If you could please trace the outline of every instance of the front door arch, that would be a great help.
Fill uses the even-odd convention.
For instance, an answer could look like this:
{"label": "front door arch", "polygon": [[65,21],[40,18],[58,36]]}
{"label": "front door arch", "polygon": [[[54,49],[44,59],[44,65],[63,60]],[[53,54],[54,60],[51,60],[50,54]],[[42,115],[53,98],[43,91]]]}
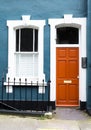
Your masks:
{"label": "front door arch", "polygon": [[[50,60],[51,58],[50,63],[50,77],[51,81],[50,100],[52,101],[56,101],[56,48],[59,47],[57,48],[62,47],[60,48],[65,47],[78,47],[79,49],[79,76],[78,74],[79,80],[79,101],[86,101],[86,69],[82,68],[81,63],[81,61],[82,57],[86,57],[86,18],[73,18],[72,15],[64,15],[64,18],[56,19],[50,19],[48,20],[50,27]],[[78,28],[79,30],[79,45],[66,45],[68,44],[62,45],[64,44],[58,45],[56,43],[56,28],[58,28],[59,27],[71,27]]]}

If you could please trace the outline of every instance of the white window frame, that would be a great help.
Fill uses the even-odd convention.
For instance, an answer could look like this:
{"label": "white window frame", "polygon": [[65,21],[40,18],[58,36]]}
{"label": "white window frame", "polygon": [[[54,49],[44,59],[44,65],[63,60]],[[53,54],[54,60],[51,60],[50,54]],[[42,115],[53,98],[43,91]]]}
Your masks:
{"label": "white window frame", "polygon": [[[39,57],[39,52],[38,51],[34,51],[34,41],[35,41],[35,37],[34,36],[35,36],[35,28],[31,28],[31,29],[33,29],[33,50],[32,51],[22,51],[20,49],[21,48],[21,44],[20,43],[21,43],[21,29],[25,29],[25,28],[19,28],[18,30],[19,30],[19,39],[18,40],[19,40],[19,45],[18,45],[18,48],[19,50],[15,50],[15,57],[18,57],[18,65],[17,65],[17,58],[14,59],[16,60],[16,75],[18,75],[18,76],[20,75],[21,78],[21,72],[24,75],[24,77],[27,77],[26,74],[30,76],[30,71],[32,76],[31,78],[35,78],[35,74],[38,74],[38,57]],[[24,63],[25,64],[24,66],[23,65],[21,65],[21,60],[24,60],[25,59],[25,61],[28,61],[26,63],[24,63],[24,61],[23,62],[22,64]],[[37,59],[36,59],[37,60],[35,64],[35,59],[37,55]],[[26,57],[26,58],[22,59],[22,55],[23,57]],[[25,68],[26,72],[24,71],[23,67]],[[28,55],[28,58],[30,59],[26,60]],[[30,67],[30,70],[28,69],[29,68],[29,66],[32,66]],[[32,58],[32,61],[31,61],[31,58]],[[37,78],[37,75],[36,75],[36,78]],[[28,28],[29,30],[30,28]],[[32,62],[30,63],[30,61]],[[25,65],[26,67],[24,67]],[[36,68],[34,68],[36,66]],[[38,29],[36,28],[38,30]],[[28,67],[26,68],[26,67]],[[33,67],[31,68],[31,67]]]}
{"label": "white window frame", "polygon": [[[30,15],[22,15],[22,20],[7,20],[8,32],[8,72],[6,76],[6,80],[5,85],[8,85],[8,78],[10,78],[10,82],[9,85],[14,85],[14,79],[15,78],[16,80],[15,81],[18,82],[19,82],[19,78],[21,78],[21,82],[25,82],[25,78],[27,79],[27,82],[31,83],[29,82],[33,81],[33,83],[37,83],[37,81],[40,83],[42,83],[43,79],[45,81],[44,67],[44,32],[45,20],[30,20]],[[16,29],[20,29],[18,28],[34,28],[36,29],[37,27],[38,31],[38,77],[18,77],[16,76],[16,72],[15,57],[15,53],[14,55],[16,48]],[[18,85],[20,84],[15,84]]]}

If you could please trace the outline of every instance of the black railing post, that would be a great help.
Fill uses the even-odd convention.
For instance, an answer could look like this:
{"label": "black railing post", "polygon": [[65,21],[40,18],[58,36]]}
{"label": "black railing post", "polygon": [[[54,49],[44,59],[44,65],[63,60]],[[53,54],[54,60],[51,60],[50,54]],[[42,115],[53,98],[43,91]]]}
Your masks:
{"label": "black railing post", "polygon": [[10,82],[10,78],[8,76],[8,84],[7,95],[7,100],[9,100],[9,88]]}
{"label": "black railing post", "polygon": [[32,101],[32,84],[33,84],[31,80],[31,112],[32,110],[32,104],[33,106]]}
{"label": "black railing post", "polygon": [[15,77],[14,79],[14,86],[15,84]]}
{"label": "black railing post", "polygon": [[2,103],[3,101],[3,93],[4,81],[4,77],[2,77]]}
{"label": "black railing post", "polygon": [[15,100],[15,81],[16,79],[14,77],[14,82],[13,93],[13,100]]}
{"label": "black railing post", "polygon": [[19,80],[19,84],[20,86],[19,85],[20,89],[20,111],[21,109],[21,77]]}
{"label": "black railing post", "polygon": [[14,82],[13,93],[13,108],[15,105],[15,81],[16,79],[14,77]]}
{"label": "black railing post", "polygon": [[38,87],[39,89],[38,80],[37,83],[37,105],[36,109],[38,112]]}
{"label": "black railing post", "polygon": [[25,85],[27,85],[27,79],[25,77]]}
{"label": "black railing post", "polygon": [[47,84],[48,88],[48,111],[50,111],[50,85],[51,81],[49,80]]}
{"label": "black railing post", "polygon": [[26,110],[27,98],[27,78],[25,78],[25,99],[24,104]]}
{"label": "black railing post", "polygon": [[42,95],[43,107],[43,111],[44,109],[44,78],[43,80],[42,91]]}
{"label": "black railing post", "polygon": [[27,86],[26,88],[27,84],[27,79],[25,77],[25,101],[27,101]]}

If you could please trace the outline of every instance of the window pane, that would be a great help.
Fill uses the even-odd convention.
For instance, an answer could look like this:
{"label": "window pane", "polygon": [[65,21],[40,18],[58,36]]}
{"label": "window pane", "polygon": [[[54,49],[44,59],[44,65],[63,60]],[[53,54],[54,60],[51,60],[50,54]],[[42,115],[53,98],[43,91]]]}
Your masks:
{"label": "window pane", "polygon": [[37,52],[38,50],[38,31],[39,30],[35,29],[35,44],[34,51]]}
{"label": "window pane", "polygon": [[38,76],[38,54],[34,55],[34,64],[33,62],[34,66],[33,64],[34,70],[34,76]]}
{"label": "window pane", "polygon": [[25,54],[21,53],[23,54],[16,54],[16,75],[20,77],[21,76],[27,77],[28,75],[29,77],[36,76],[37,78],[38,74],[38,54]]}
{"label": "window pane", "polygon": [[19,30],[20,29],[16,30],[16,51],[19,51]]}
{"label": "window pane", "polygon": [[20,58],[20,65],[19,63],[20,68],[19,72],[21,76],[27,76],[25,77],[29,76],[33,76],[33,57],[30,53],[30,55],[24,54],[22,54]]}
{"label": "window pane", "polygon": [[26,29],[21,29],[21,40],[20,47],[20,51],[33,51],[33,29],[32,29],[24,28]]}
{"label": "window pane", "polygon": [[62,28],[57,28],[57,44],[78,44],[78,36],[79,36],[78,32],[79,32],[77,28],[71,27],[60,27]]}

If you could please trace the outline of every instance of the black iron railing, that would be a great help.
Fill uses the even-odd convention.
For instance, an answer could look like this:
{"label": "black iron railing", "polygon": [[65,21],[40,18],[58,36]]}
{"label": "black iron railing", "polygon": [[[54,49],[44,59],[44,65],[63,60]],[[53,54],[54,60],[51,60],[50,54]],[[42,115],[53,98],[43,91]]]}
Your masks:
{"label": "black iron railing", "polygon": [[28,82],[26,78],[24,82],[23,83],[20,77],[19,81],[16,81],[15,77],[11,83],[11,81],[9,77],[7,82],[6,83],[4,78],[2,78],[0,86],[0,92],[1,90],[0,97],[0,110],[5,110],[22,111],[27,110],[32,112],[33,111],[49,111],[51,107],[50,102],[50,82],[49,80],[46,84],[43,79],[42,83],[40,83],[37,81],[36,83],[32,81],[30,82]]}

